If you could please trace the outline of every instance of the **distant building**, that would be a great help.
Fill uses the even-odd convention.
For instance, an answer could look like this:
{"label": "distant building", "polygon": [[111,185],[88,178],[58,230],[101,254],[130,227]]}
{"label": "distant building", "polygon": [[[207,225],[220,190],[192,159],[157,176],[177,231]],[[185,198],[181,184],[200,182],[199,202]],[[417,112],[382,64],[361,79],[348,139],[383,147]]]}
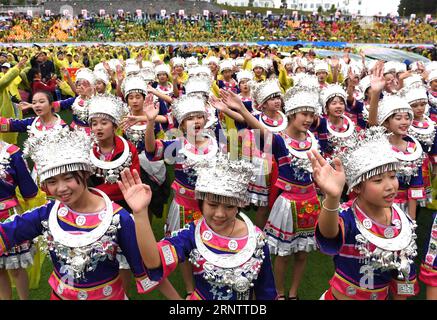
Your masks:
{"label": "distant building", "polygon": [[[310,12],[317,12],[320,6],[324,12],[328,10],[333,6],[344,14],[350,14],[364,16],[385,15],[390,14],[397,15],[397,11],[398,3],[394,4],[389,1],[380,1],[380,5],[376,8],[369,7],[369,2],[374,0],[285,0],[288,9],[292,9]],[[280,8],[283,0],[253,0],[253,7]],[[249,6],[249,0],[217,0],[217,4],[224,4],[234,6]]]}

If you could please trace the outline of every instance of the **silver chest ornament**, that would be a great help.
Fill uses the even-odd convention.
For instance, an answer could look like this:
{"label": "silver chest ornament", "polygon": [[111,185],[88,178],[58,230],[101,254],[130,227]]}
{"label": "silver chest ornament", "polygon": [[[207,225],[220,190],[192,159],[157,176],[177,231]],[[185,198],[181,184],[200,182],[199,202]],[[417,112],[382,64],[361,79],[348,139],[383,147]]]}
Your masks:
{"label": "silver chest ornament", "polygon": [[327,122],[327,129],[329,133],[329,137],[328,140],[331,145],[334,149],[334,153],[338,152],[342,152],[341,151],[342,148],[346,148],[349,146],[349,142],[352,141],[356,141],[355,137],[356,135],[355,125],[351,119],[345,115],[341,116],[346,119],[348,123],[347,125],[348,127],[346,131],[342,132],[338,132],[332,129],[328,121]]}
{"label": "silver chest ornament", "polygon": [[428,94],[428,99],[429,105],[433,107],[437,107],[437,97],[435,97],[431,94]]}
{"label": "silver chest ornament", "polygon": [[421,167],[424,159],[426,155],[423,150],[418,140],[412,136],[407,136],[412,139],[416,147],[414,151],[406,150],[410,152],[406,154],[402,152],[395,152],[397,158],[401,164],[399,169],[397,172],[398,175],[402,176],[404,181],[408,184],[413,176],[416,176],[418,171]]}
{"label": "silver chest ornament", "polygon": [[289,142],[291,138],[283,132],[280,133],[284,140],[284,142],[289,152],[291,160],[290,166],[312,173],[312,167],[311,162],[308,158],[306,152],[313,150],[318,150],[318,143],[316,139],[313,134],[309,131],[307,131],[309,137],[307,139],[311,142],[311,146],[309,150],[303,151],[299,151],[290,146]]}
{"label": "silver chest ornament", "polygon": [[216,139],[207,133],[203,133],[203,136],[207,138],[211,143],[209,146],[210,148],[206,154],[196,154],[189,150],[189,148],[191,145],[187,140],[183,140],[180,142],[184,145],[178,151],[177,156],[182,163],[182,171],[186,174],[188,179],[190,183],[194,185],[196,181],[197,177],[196,173],[193,169],[194,166],[201,161],[205,161],[211,159],[215,157],[219,151],[219,147],[217,143]]}
{"label": "silver chest ornament", "polygon": [[116,243],[118,229],[121,228],[119,214],[113,214],[112,205],[111,201],[104,193],[96,189],[92,189],[102,195],[105,201],[106,209],[103,219],[97,227],[89,232],[82,234],[72,234],[63,230],[60,226],[58,220],[58,210],[60,203],[56,201],[50,212],[49,219],[41,222],[43,229],[43,235],[45,243],[42,249],[47,253],[54,253],[62,267],[61,272],[66,273],[66,277],[71,277],[72,281],[83,278],[86,272],[90,272],[95,270],[99,262],[103,261],[106,259],[114,260],[118,245]]}
{"label": "silver chest ornament", "polygon": [[11,161],[10,155],[7,151],[7,150],[9,146],[8,144],[2,141],[0,141],[0,142],[2,149],[0,153],[0,179],[5,179],[7,175],[7,171],[10,167],[10,159]]}
{"label": "silver chest ornament", "polygon": [[[265,239],[261,233],[257,234],[254,226],[248,217],[241,213],[240,215],[246,223],[249,231],[247,243],[244,248],[237,253],[233,254],[217,254],[209,250],[204,244],[200,234],[200,227],[203,222],[202,220],[196,225],[195,236],[196,249],[193,249],[190,253],[189,261],[198,268],[203,260],[203,278],[214,288],[220,288],[227,287],[225,298],[230,299],[234,290],[237,295],[237,300],[248,300],[250,297],[250,289],[254,286],[253,282],[257,279],[260,269],[265,257],[263,249],[265,245]],[[223,298],[222,293],[219,293],[214,289],[212,293],[216,292],[216,298]]]}
{"label": "silver chest ornament", "polygon": [[135,125],[137,126],[132,126],[125,131],[125,134],[128,140],[135,144],[135,145],[139,143],[140,142],[144,141],[145,132],[147,125]]}
{"label": "silver chest ornament", "polygon": [[88,122],[89,111],[87,106],[88,102],[79,97],[78,98],[77,97],[73,103],[72,108],[72,110],[73,114],[77,116],[78,119],[84,122]]}
{"label": "silver chest ornament", "polygon": [[[415,221],[410,221],[404,212],[395,204],[392,205],[399,214],[401,223],[401,231],[396,237],[384,238],[377,236],[367,229],[365,225],[358,220],[355,215],[356,225],[360,233],[356,235],[356,247],[359,251],[362,257],[360,261],[370,266],[374,269],[380,269],[381,271],[394,270],[398,270],[398,280],[408,280],[410,272],[410,266],[414,263],[414,259],[417,255],[416,235],[414,231],[417,227]],[[372,243],[376,248],[372,251],[370,247]]]}
{"label": "silver chest ornament", "polygon": [[[412,137],[413,137],[425,145],[429,148],[433,145],[436,132],[435,125],[435,124],[430,118],[425,115],[424,114],[425,121],[429,124],[428,128],[414,127],[416,126],[410,125],[408,132],[408,134]],[[421,124],[423,123],[419,123],[419,125]]]}
{"label": "silver chest ornament", "polygon": [[91,147],[90,154],[90,158],[92,165],[94,173],[97,177],[104,178],[106,183],[115,184],[119,179],[120,174],[125,168],[129,168],[132,163],[132,154],[129,149],[129,146],[127,142],[123,137],[118,137],[122,140],[124,149],[120,157],[114,160],[110,161],[105,161],[101,160],[96,157],[92,148]]}

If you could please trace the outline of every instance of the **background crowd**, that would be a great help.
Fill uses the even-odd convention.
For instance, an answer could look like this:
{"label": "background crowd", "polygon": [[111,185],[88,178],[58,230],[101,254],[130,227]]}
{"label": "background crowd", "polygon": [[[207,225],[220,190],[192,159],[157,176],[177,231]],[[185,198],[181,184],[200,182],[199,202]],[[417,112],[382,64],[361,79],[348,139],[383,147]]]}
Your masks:
{"label": "background crowd", "polygon": [[38,17],[30,17],[23,15],[17,15],[9,17],[0,23],[0,42],[47,42],[66,41],[73,42],[107,40],[113,41],[228,41],[290,40],[315,41],[333,41],[367,43],[433,43],[437,41],[437,24],[433,20],[425,22],[420,19],[412,19],[408,21],[399,19],[382,18],[364,22],[359,20],[337,19],[324,19],[317,17],[308,17],[297,19],[287,16],[271,16],[267,17],[259,15],[249,17],[242,15],[234,16],[212,14],[208,17],[202,16],[179,16],[174,14],[169,16],[148,15],[141,18],[129,16],[113,15],[69,18],[62,16]]}

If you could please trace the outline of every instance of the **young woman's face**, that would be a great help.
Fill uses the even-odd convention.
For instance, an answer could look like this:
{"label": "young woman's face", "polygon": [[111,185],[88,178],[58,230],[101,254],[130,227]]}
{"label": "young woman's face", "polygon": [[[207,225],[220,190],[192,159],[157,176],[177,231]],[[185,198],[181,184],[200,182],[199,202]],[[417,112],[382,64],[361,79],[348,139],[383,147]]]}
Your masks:
{"label": "young woman's face", "polygon": [[260,67],[255,67],[253,70],[254,74],[258,77],[261,77],[259,76],[263,75],[264,69]]}
{"label": "young woman's face", "polygon": [[228,81],[231,79],[233,72],[232,70],[224,70],[222,73],[224,79]]}
{"label": "young woman's face", "polygon": [[389,131],[397,135],[407,135],[408,130],[412,120],[410,116],[411,115],[406,112],[402,112],[404,113],[397,113],[389,118],[386,122],[386,126]]}
{"label": "young woman's face", "polygon": [[314,112],[306,111],[304,112],[298,112],[294,114],[294,115],[290,117],[289,125],[290,125],[298,131],[301,132],[307,132],[310,128],[313,122],[314,122],[315,116]]}
{"label": "young woman's face", "polygon": [[390,171],[382,174],[376,175],[364,182],[354,189],[355,192],[362,201],[373,206],[382,207],[386,208],[392,205],[396,196],[399,187],[399,183],[395,171]]}
{"label": "young woman's face", "polygon": [[196,135],[200,133],[203,129],[205,127],[206,121],[205,116],[200,114],[196,114],[189,116],[182,121],[181,127],[184,133],[186,133],[189,135]]}
{"label": "young woman's face", "polygon": [[145,99],[144,95],[138,92],[133,92],[128,95],[127,100],[128,105],[132,111],[142,111]]}
{"label": "young woman's face", "polygon": [[168,82],[168,75],[166,73],[162,72],[157,75],[158,80],[160,83],[164,83]]}
{"label": "young woman's face", "polygon": [[206,221],[209,226],[217,233],[222,235],[230,233],[235,222],[236,216],[238,212],[238,207],[216,202],[211,200],[204,200],[202,204],[202,214]]}
{"label": "young woman's face", "polygon": [[249,87],[248,80],[241,80],[239,84],[240,91],[244,93],[250,92],[248,91],[250,90]]}
{"label": "young woman's face", "polygon": [[433,80],[432,82],[431,80],[430,87],[432,91],[437,91],[437,80]]}
{"label": "young woman's face", "polygon": [[274,97],[267,100],[263,105],[264,112],[265,111],[269,111],[269,112],[282,110],[281,109],[282,104],[282,100],[281,97],[277,96],[279,97]]}
{"label": "young woman's face", "polygon": [[213,73],[217,71],[218,69],[218,65],[212,62],[211,61],[208,65],[208,66]]}
{"label": "young woman's face", "polygon": [[106,85],[103,81],[99,80],[97,80],[95,86],[97,93],[99,93],[101,94],[105,93],[106,89]]}
{"label": "young woman's face", "polygon": [[417,119],[421,119],[423,116],[424,115],[427,103],[427,101],[425,100],[421,100],[412,104],[411,103],[412,110],[413,108],[414,118]]}
{"label": "young woman's face", "polygon": [[80,200],[86,187],[87,186],[77,181],[72,173],[67,172],[67,173],[57,175],[48,179],[44,182],[47,192],[49,195],[53,196],[60,201],[70,207],[76,203]]}
{"label": "young woman's face", "polygon": [[396,88],[398,84],[398,83],[397,79],[393,73],[387,73],[389,74],[385,74],[384,77],[386,81],[385,90],[390,93],[394,91]]}
{"label": "young woman's face", "polygon": [[307,72],[305,71],[307,70],[303,67],[298,67],[295,72],[296,74],[301,73]]}
{"label": "young woman's face", "polygon": [[52,109],[51,105],[47,96],[43,93],[39,92],[34,94],[32,100],[32,107],[34,111],[37,116],[43,116],[48,114],[51,113]]}
{"label": "young woman's face", "polygon": [[327,110],[327,114],[330,115],[337,117],[339,117],[343,115],[345,110],[345,103],[343,99],[339,97],[335,97],[329,102],[328,103]]}
{"label": "young woman's face", "polygon": [[179,66],[175,66],[174,69],[177,74],[182,74],[184,70],[184,67],[182,66],[177,65]]}
{"label": "young woman's face", "polygon": [[110,120],[102,118],[92,118],[90,123],[91,129],[98,141],[104,141],[108,139],[112,139],[115,135],[115,129],[116,129],[114,125]]}
{"label": "young woman's face", "polygon": [[319,82],[325,82],[327,78],[328,74],[326,71],[321,71],[316,74],[317,77]]}

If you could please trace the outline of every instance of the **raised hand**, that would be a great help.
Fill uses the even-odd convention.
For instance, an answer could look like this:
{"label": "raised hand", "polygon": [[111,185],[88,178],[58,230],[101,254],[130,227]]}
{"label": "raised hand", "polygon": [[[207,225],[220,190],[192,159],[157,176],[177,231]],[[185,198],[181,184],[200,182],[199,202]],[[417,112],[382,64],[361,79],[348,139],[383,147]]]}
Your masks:
{"label": "raised hand", "polygon": [[220,89],[220,97],[223,102],[231,109],[238,112],[242,111],[244,107],[244,105],[242,102],[240,97],[236,94],[231,91]]}
{"label": "raised hand", "polygon": [[214,107],[216,109],[223,112],[228,109],[228,106],[220,99],[214,96],[210,96],[209,101],[210,105]]}
{"label": "raised hand", "polygon": [[340,63],[339,58],[337,56],[333,56],[330,61],[331,67],[334,68],[338,68]]}
{"label": "raised hand", "polygon": [[403,80],[411,76],[412,76],[412,71],[410,70],[403,72],[399,75],[399,80]]}
{"label": "raised hand", "polygon": [[351,67],[349,67],[348,70],[348,76],[349,80],[348,84],[350,87],[354,87],[358,86],[359,82],[360,81],[356,79],[356,76],[353,71]]}
{"label": "raised hand", "polygon": [[139,122],[146,120],[144,116],[140,116],[126,115],[122,120],[120,124],[120,127],[123,129],[121,130],[126,130]]}
{"label": "raised hand", "polygon": [[328,196],[335,198],[340,198],[345,184],[346,179],[344,169],[341,162],[337,157],[333,161],[334,168],[321,156],[319,152],[315,150],[311,150],[311,152],[307,152],[308,158],[310,159],[313,170],[313,174],[312,175],[314,180],[322,191]]}
{"label": "raised hand", "polygon": [[21,58],[17,65],[20,69],[24,67],[27,62],[28,58],[25,56],[22,58]]}
{"label": "raised hand", "polygon": [[32,104],[27,102],[22,101],[18,104],[21,110],[24,111],[32,108]]}
{"label": "raised hand", "polygon": [[120,173],[121,181],[116,181],[122,193],[125,200],[131,209],[134,215],[140,213],[149,206],[152,196],[152,191],[148,185],[143,184],[137,171],[134,168],[133,175],[127,167]]}
{"label": "raised hand", "polygon": [[371,81],[371,87],[370,87],[373,92],[381,92],[384,88],[386,84],[386,81],[383,74],[384,62],[382,61],[378,61],[373,69],[370,77]]}
{"label": "raised hand", "polygon": [[159,113],[159,108],[157,104],[155,105],[153,102],[153,96],[152,94],[148,94],[146,97],[144,104],[144,111],[149,122],[150,121],[154,121],[158,115]]}

